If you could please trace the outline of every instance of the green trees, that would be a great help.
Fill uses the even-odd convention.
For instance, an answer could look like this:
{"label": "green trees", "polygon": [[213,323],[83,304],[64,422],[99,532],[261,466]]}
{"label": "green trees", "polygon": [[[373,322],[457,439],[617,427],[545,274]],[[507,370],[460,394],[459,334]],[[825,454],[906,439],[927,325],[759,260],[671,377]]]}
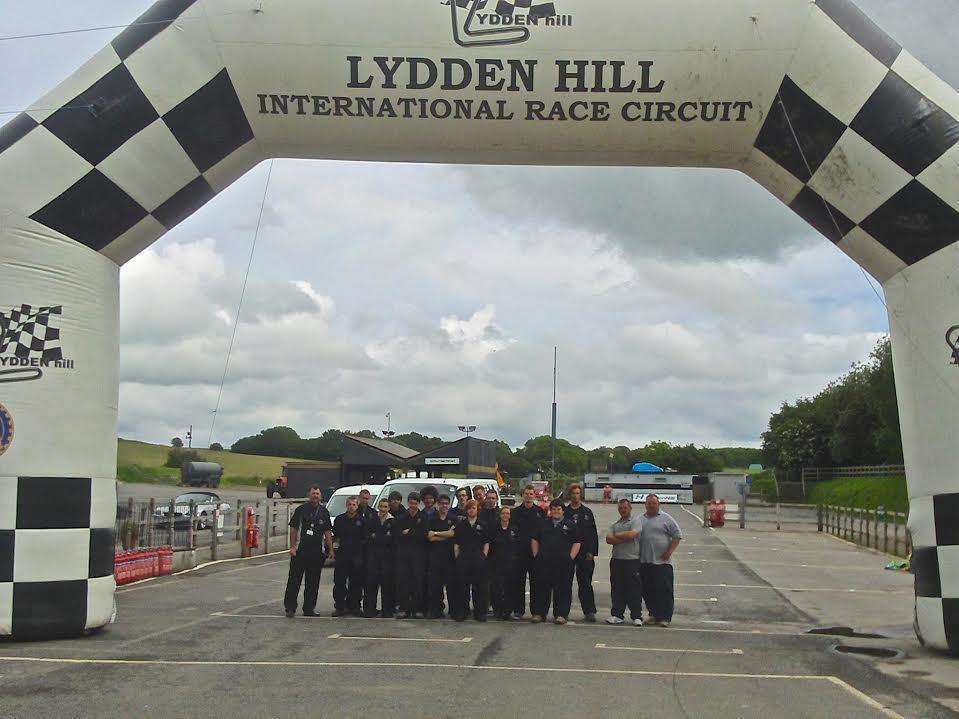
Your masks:
{"label": "green trees", "polygon": [[813,398],[802,398],[794,404],[785,403],[770,418],[767,431],[762,434],[764,464],[787,468],[806,466],[863,465],[890,463],[897,464],[903,462],[900,430],[889,339],[885,338],[877,343],[866,362],[854,364],[846,375],[831,383]]}

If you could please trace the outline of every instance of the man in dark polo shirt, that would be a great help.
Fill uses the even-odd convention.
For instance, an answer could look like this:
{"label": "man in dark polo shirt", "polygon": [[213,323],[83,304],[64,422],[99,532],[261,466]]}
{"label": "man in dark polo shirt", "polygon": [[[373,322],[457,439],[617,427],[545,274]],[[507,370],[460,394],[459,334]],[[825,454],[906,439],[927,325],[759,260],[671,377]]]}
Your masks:
{"label": "man in dark polo shirt", "polygon": [[315,611],[322,568],[327,556],[333,557],[332,534],[332,524],[329,513],[321,503],[321,492],[319,486],[312,486],[309,491],[309,500],[295,509],[290,521],[290,567],[284,601],[286,616],[292,618],[295,614],[300,587],[305,575],[305,584],[303,604],[303,616],[316,616]]}

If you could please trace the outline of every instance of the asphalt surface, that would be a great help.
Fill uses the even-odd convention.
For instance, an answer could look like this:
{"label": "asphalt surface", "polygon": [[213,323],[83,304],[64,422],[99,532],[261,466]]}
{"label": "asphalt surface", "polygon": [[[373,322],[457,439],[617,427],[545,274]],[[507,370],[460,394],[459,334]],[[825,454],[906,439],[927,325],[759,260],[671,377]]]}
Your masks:
{"label": "asphalt surface", "polygon": [[[870,663],[829,651],[837,638],[803,634],[815,621],[735,558],[715,534],[702,529],[694,515],[672,508],[688,537],[677,553],[677,613],[672,629],[582,623],[576,599],[569,626],[547,624],[330,618],[332,570],[323,572],[318,618],[284,618],[281,599],[289,559],[284,554],[222,564],[121,589],[117,595],[119,618],[115,625],[84,638],[24,643],[0,641],[0,716],[94,717],[127,715],[233,717],[371,716],[409,717],[607,716],[614,713],[632,717],[928,717],[955,716],[911,690],[908,681],[881,675]],[[607,556],[604,547],[593,579],[601,618],[609,611]],[[612,522],[614,507],[593,507],[602,528]]]}

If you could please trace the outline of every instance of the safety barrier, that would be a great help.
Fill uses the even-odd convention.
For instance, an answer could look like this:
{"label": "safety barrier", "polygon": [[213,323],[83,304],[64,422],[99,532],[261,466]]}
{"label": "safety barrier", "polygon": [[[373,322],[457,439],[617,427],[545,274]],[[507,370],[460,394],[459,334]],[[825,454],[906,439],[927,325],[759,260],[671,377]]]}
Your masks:
{"label": "safety barrier", "polygon": [[819,505],[817,510],[818,516],[819,530],[853,543],[901,557],[908,557],[912,550],[911,536],[906,526],[907,515],[901,512],[889,511],[882,507],[875,509],[868,509],[827,505]]}
{"label": "safety barrier", "polygon": [[155,548],[139,548],[115,553],[114,575],[117,586],[152,577],[171,574],[173,566],[173,547],[166,546]]}

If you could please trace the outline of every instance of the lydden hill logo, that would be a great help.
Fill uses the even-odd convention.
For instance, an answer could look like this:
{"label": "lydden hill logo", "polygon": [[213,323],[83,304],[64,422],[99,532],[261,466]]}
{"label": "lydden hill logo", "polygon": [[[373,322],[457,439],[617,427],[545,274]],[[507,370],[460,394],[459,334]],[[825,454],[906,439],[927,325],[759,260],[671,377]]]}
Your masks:
{"label": "lydden hill logo", "polygon": [[22,305],[5,313],[0,311],[0,382],[20,382],[40,379],[47,368],[74,370],[74,361],[64,357],[60,341],[60,329],[54,326],[57,317],[63,314],[62,306],[40,307],[35,308],[30,305]]}
{"label": "lydden hill logo", "polygon": [[573,26],[573,16],[569,14],[558,14],[554,3],[541,0],[442,0],[442,4],[450,6],[453,40],[462,47],[506,45],[525,42],[531,35],[531,28],[564,28]]}
{"label": "lydden hill logo", "polygon": [[946,342],[952,353],[951,363],[955,365],[959,365],[959,325],[955,325],[946,332]]}
{"label": "lydden hill logo", "polygon": [[7,408],[0,404],[0,455],[4,454],[11,445],[14,437],[14,424],[12,416]]}

